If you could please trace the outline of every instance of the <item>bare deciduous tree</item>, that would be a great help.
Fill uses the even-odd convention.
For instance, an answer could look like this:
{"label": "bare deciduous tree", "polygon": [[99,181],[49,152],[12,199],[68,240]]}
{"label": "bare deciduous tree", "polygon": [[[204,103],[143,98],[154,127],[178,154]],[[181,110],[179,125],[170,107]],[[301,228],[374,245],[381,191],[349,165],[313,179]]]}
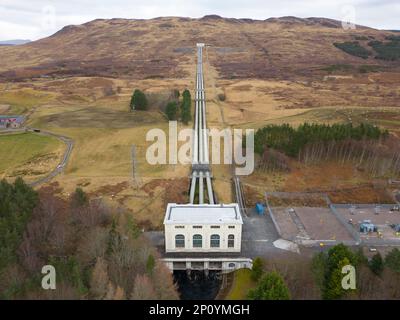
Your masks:
{"label": "bare deciduous tree", "polygon": [[108,288],[108,285],[110,281],[108,275],[107,264],[105,260],[103,258],[99,257],[96,262],[96,264],[92,272],[92,274],[90,284],[90,290],[92,295],[97,299],[102,299],[106,296]]}
{"label": "bare deciduous tree", "polygon": [[179,299],[176,286],[173,281],[172,275],[169,270],[164,263],[159,260],[157,260],[152,278],[153,283],[158,299],[163,300],[171,299],[171,300],[175,299]]}
{"label": "bare deciduous tree", "polygon": [[148,276],[146,275],[137,275],[135,279],[133,290],[131,296],[131,300],[153,300],[157,298],[152,282]]}
{"label": "bare deciduous tree", "polygon": [[104,258],[106,254],[108,241],[109,237],[109,231],[105,228],[101,227],[97,227],[84,234],[79,244],[77,251],[79,260],[86,265],[93,265],[98,257]]}

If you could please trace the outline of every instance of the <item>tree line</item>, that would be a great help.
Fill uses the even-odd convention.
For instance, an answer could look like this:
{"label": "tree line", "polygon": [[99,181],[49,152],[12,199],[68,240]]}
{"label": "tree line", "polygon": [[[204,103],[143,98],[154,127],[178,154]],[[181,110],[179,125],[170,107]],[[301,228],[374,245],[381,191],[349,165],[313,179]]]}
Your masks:
{"label": "tree line", "polygon": [[334,43],[334,46],[351,55],[365,59],[367,59],[371,54],[371,52],[360,45],[361,44],[357,41],[347,41],[349,42],[338,43]]}
{"label": "tree line", "polygon": [[[355,251],[343,244],[338,244],[325,251],[317,253],[311,258],[303,257],[293,257],[292,261],[290,257],[282,259],[269,259],[265,261],[260,258],[254,258],[253,267],[250,274],[251,278],[256,284],[255,288],[249,290],[247,295],[248,299],[259,300],[316,299],[332,300],[345,299],[400,299],[400,252],[399,248],[394,248],[383,257],[378,252],[368,259],[361,249]],[[346,274],[342,273],[342,268],[348,265],[355,267],[355,289],[346,289],[342,287],[342,279]]]}
{"label": "tree line", "polygon": [[331,125],[323,124],[313,124],[305,123],[295,128],[288,124],[276,125],[269,125],[258,130],[255,134],[255,152],[261,155],[264,151],[265,147],[272,148],[284,152],[287,156],[296,157],[307,144],[319,142],[342,141],[346,139],[352,139],[356,140],[367,139],[372,139],[376,140],[381,137],[385,137],[389,134],[387,130],[383,131],[378,127],[367,123],[362,123],[357,126],[350,124],[335,124]]}
{"label": "tree line", "polygon": [[[167,102],[164,108],[166,115],[169,121],[181,120],[184,124],[188,124],[191,119],[191,95],[189,90],[185,89],[182,94],[182,100],[180,100],[180,94],[179,90],[174,90],[171,98]],[[135,89],[130,102],[130,110],[147,110],[149,105],[148,99],[145,93],[138,89]]]}
{"label": "tree line", "polygon": [[352,163],[358,168],[363,170],[376,177],[391,176],[400,176],[400,154],[397,148],[391,148],[390,144],[379,143],[378,141],[365,139],[359,140],[347,139],[342,141],[318,142],[306,145],[300,152],[298,157],[303,163],[308,164],[317,163],[321,161],[334,160],[342,164],[347,163]]}
{"label": "tree line", "polygon": [[[141,232],[130,213],[121,208],[112,209],[99,199],[91,199],[80,187],[66,200],[54,195],[54,191],[51,187],[43,188],[37,193],[24,183],[21,179],[17,179],[12,185],[2,180],[0,187],[0,299],[177,299],[178,295],[170,272],[159,259],[158,252],[148,242]],[[50,264],[56,268],[56,290],[42,290],[41,285],[41,267]]]}
{"label": "tree line", "polygon": [[272,171],[289,171],[290,169],[288,157],[294,157],[306,164],[311,164],[323,161],[334,160],[343,163],[350,162],[375,176],[400,175],[400,154],[396,151],[398,144],[389,134],[387,130],[383,130],[374,125],[362,123],[356,126],[349,124],[337,124],[329,125],[304,123],[296,129],[287,124],[279,125],[270,125],[258,130],[255,135],[255,152],[262,156],[257,165],[258,169]]}
{"label": "tree line", "polygon": [[9,184],[4,180],[0,181],[0,271],[9,265],[17,261],[16,251],[21,241],[27,223],[30,218],[33,209],[36,205],[38,201],[37,193],[35,192],[25,184],[21,178],[17,178],[14,184]]}
{"label": "tree line", "polygon": [[[366,44],[374,50],[376,54],[374,59],[378,59],[390,61],[395,61],[400,59],[400,37],[396,35],[390,35],[385,38],[386,42],[375,40],[370,41]],[[349,42],[338,43],[334,43],[334,46],[351,55],[365,59],[374,54],[365,48],[357,41],[347,41]],[[361,37],[357,40],[369,40],[369,38],[361,38]]]}
{"label": "tree line", "polygon": [[[364,255],[362,249],[357,251],[353,251],[348,247],[342,244],[333,247],[327,251],[316,254],[313,259],[311,269],[315,277],[316,282],[321,291],[322,298],[327,300],[338,299],[399,299],[400,279],[400,250],[397,248],[392,249],[384,259],[378,251],[370,260]],[[342,285],[343,274],[342,269],[345,265],[350,265],[354,267],[356,272],[356,289],[344,289]]]}
{"label": "tree line", "polygon": [[385,42],[374,40],[375,41],[371,41],[367,44],[370,46],[377,52],[376,59],[380,59],[390,61],[395,61],[399,59],[400,59],[400,40],[399,36],[393,36],[389,36],[385,38],[390,41]]}
{"label": "tree line", "polygon": [[191,95],[189,90],[185,89],[182,94],[182,101],[179,101],[179,99],[174,100],[169,102],[166,107],[165,111],[168,118],[168,120],[173,121],[178,120],[180,119],[184,124],[188,124],[191,119]]}

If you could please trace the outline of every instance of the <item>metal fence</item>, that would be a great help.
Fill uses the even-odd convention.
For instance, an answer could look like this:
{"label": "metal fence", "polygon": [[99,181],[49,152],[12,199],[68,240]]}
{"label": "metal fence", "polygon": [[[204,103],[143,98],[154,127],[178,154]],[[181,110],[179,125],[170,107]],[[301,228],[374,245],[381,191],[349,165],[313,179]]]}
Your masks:
{"label": "metal fence", "polygon": [[340,213],[338,213],[336,209],[334,204],[330,204],[329,207],[331,211],[335,216],[341,223],[349,232],[357,243],[359,243],[361,242],[361,238],[359,233],[350,225],[348,223]]}

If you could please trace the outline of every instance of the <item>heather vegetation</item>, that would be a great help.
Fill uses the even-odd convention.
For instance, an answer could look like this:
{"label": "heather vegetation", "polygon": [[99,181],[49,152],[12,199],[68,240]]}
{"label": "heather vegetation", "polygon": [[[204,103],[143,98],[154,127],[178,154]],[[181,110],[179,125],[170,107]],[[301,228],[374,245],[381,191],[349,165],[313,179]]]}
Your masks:
{"label": "heather vegetation", "polygon": [[380,66],[376,65],[362,65],[358,67],[358,71],[361,73],[378,72],[383,70],[384,68]]}
{"label": "heather vegetation", "polygon": [[[362,41],[369,40],[370,38],[370,37],[366,36],[356,36],[358,35],[354,36],[354,39],[357,40]],[[373,38],[372,36],[371,39],[372,38]]]}
{"label": "heather vegetation", "polygon": [[335,65],[330,65],[322,68],[323,71],[327,71],[328,73],[341,72],[348,72],[353,70],[353,66],[349,64],[333,64]]}
{"label": "heather vegetation", "polygon": [[[122,209],[112,209],[99,199],[91,199],[83,190],[78,188],[67,201],[54,195],[54,190],[49,187],[35,192],[19,178],[13,185],[4,181],[0,182],[0,298],[5,299],[177,299],[178,295],[170,273],[163,263],[159,261],[157,251],[146,241],[129,212]],[[56,270],[56,290],[42,290],[41,285],[41,270],[44,265],[53,265]]]}
{"label": "heather vegetation", "polygon": [[325,67],[324,66],[321,70],[328,72],[329,74],[338,73],[348,74],[349,73],[353,74],[358,72],[363,74],[365,73],[369,73],[383,71],[384,67],[377,65],[365,65],[365,64],[357,66],[349,64],[336,64],[332,65],[329,65]]}

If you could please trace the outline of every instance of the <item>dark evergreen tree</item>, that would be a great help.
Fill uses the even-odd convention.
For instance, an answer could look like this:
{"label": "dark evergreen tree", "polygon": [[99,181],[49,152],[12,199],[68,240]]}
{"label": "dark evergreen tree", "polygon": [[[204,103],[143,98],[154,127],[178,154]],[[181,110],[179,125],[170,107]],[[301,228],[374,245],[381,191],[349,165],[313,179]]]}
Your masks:
{"label": "dark evergreen tree", "polygon": [[191,98],[190,91],[186,89],[183,93],[182,96],[183,98],[181,106],[181,118],[183,123],[188,124],[191,119]]}
{"label": "dark evergreen tree", "polygon": [[259,257],[258,257],[254,259],[252,268],[251,273],[251,277],[253,281],[257,281],[260,279],[263,274],[263,266],[264,268],[263,260]]}
{"label": "dark evergreen tree", "polygon": [[372,258],[370,262],[369,261],[369,266],[372,272],[377,275],[381,275],[383,271],[384,267],[384,265],[382,257],[380,253],[378,251]]}
{"label": "dark evergreen tree", "polygon": [[290,295],[289,290],[286,285],[282,278],[277,272],[273,271],[273,272],[265,274],[260,280],[256,288],[249,291],[248,298],[252,300],[290,300]]}
{"label": "dark evergreen tree", "polygon": [[392,270],[398,273],[400,273],[400,250],[397,248],[393,248],[386,256],[385,261],[385,265]]}
{"label": "dark evergreen tree", "polygon": [[353,265],[356,269],[361,260],[358,254],[353,253],[348,247],[343,244],[339,244],[329,249],[327,253],[320,253],[314,258],[313,265],[313,269],[317,282],[320,286],[322,291],[322,295],[324,299],[339,299],[350,293],[342,288],[342,281],[343,277],[342,270],[343,266],[348,265]]}
{"label": "dark evergreen tree", "polygon": [[172,101],[168,103],[166,107],[166,114],[167,116],[170,121],[175,120],[177,120],[177,114],[178,110],[177,103],[174,101]]}
{"label": "dark evergreen tree", "polygon": [[11,263],[16,261],[16,255],[17,249],[21,241],[24,230],[33,210],[36,206],[38,202],[38,197],[36,192],[32,188],[25,184],[22,178],[17,178],[13,184],[9,184],[5,179],[0,182],[0,274],[2,268]]}
{"label": "dark evergreen tree", "polygon": [[148,102],[146,96],[141,90],[137,89],[136,89],[133,94],[131,98],[130,106],[131,110],[147,110],[148,106]]}
{"label": "dark evergreen tree", "polygon": [[88,202],[88,198],[86,194],[81,187],[77,187],[75,191],[72,195],[71,204],[74,207],[81,207],[87,204]]}
{"label": "dark evergreen tree", "polygon": [[178,100],[180,97],[180,93],[178,89],[174,89],[173,92],[174,99]]}
{"label": "dark evergreen tree", "polygon": [[339,261],[337,265],[333,266],[332,267],[327,276],[325,289],[323,293],[323,298],[329,300],[336,299],[340,299],[344,296],[349,292],[343,288],[342,283],[343,276],[342,269],[343,267],[350,264],[350,260],[346,257]]}

